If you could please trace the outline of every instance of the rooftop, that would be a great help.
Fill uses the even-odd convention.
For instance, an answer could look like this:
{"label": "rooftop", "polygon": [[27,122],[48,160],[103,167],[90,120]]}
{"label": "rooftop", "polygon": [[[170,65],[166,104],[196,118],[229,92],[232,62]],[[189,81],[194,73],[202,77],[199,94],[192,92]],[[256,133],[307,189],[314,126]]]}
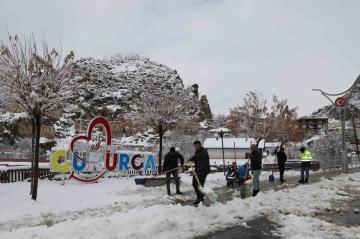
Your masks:
{"label": "rooftop", "polygon": [[[234,142],[235,144],[235,148],[247,149],[250,148],[250,145],[256,143],[255,139],[251,138],[225,138],[223,139],[224,143],[224,148],[229,148],[233,149],[234,147]],[[220,137],[218,138],[209,138],[205,139],[204,146],[205,148],[210,149],[214,149],[221,148],[222,146],[222,142]],[[263,141],[264,143],[263,139],[261,143],[260,141],[260,145],[263,145]]]}

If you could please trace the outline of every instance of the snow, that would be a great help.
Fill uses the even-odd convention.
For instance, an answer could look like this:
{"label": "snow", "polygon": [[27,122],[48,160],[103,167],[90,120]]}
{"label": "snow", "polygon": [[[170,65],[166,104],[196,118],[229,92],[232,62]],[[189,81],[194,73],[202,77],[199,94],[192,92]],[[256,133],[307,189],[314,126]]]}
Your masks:
{"label": "snow", "polygon": [[[3,171],[5,171],[17,169],[30,169],[31,167],[31,162],[13,162],[4,161],[0,162],[0,172]],[[50,167],[50,163],[39,163],[39,168],[42,169],[49,169]]]}
{"label": "snow", "polygon": [[0,114],[0,122],[4,122],[11,123],[16,121],[20,119],[24,119],[29,118],[28,114],[26,112],[16,113],[5,112],[5,113]]}
{"label": "snow", "polygon": [[[223,204],[215,203],[209,207],[201,206],[197,208],[172,203],[173,197],[163,196],[167,194],[165,187],[145,188],[134,184],[133,178],[103,179],[98,183],[90,184],[83,184],[72,181],[61,182],[40,180],[39,195],[37,203],[30,200],[28,196],[29,183],[3,184],[0,188],[1,201],[0,208],[0,228],[1,238],[104,238],[188,238],[218,230],[234,225],[242,224],[261,215],[266,215],[273,221],[281,225],[277,233],[285,238],[332,238],[339,234],[346,238],[358,238],[360,231],[358,227],[348,228],[325,222],[313,217],[314,213],[330,207],[331,200],[343,199],[349,197],[337,195],[346,187],[358,188],[360,181],[360,172],[352,175],[342,175],[331,180],[324,179],[318,183],[310,185],[302,185],[292,189],[286,189],[261,193],[255,198],[248,198],[244,200],[236,198]],[[225,183],[223,173],[209,174],[206,186],[213,189]],[[191,177],[182,173],[182,189],[186,194],[178,198],[192,198],[194,194],[191,185]],[[267,176],[265,172],[263,178]]]}
{"label": "snow", "polygon": [[[234,144],[235,142],[235,147],[239,149],[248,149],[250,148],[250,144],[256,143],[255,139],[251,138],[223,138],[224,148],[234,148]],[[206,138],[204,142],[204,148],[216,148],[214,149],[223,147],[222,146],[222,141],[220,137],[218,138]],[[263,141],[258,145],[263,145]]]}
{"label": "snow", "polygon": [[215,128],[217,129],[212,129],[208,132],[222,133],[220,132],[227,133],[231,131],[227,128]]}
{"label": "snow", "polygon": [[265,142],[265,148],[273,148],[280,147],[281,146],[281,142]]}

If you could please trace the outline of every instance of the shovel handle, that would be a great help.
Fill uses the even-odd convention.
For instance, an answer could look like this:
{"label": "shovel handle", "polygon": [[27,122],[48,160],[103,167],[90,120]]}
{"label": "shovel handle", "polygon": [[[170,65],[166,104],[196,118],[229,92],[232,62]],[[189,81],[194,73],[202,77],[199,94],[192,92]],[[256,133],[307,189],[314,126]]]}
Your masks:
{"label": "shovel handle", "polygon": [[203,186],[200,184],[200,181],[196,172],[194,168],[193,169],[193,164],[191,164],[191,168],[196,179],[199,186]]}
{"label": "shovel handle", "polygon": [[149,178],[151,179],[161,176],[166,175],[166,174],[174,171],[180,168],[181,167],[177,167],[177,168],[172,169],[162,173],[163,174],[156,175]]}

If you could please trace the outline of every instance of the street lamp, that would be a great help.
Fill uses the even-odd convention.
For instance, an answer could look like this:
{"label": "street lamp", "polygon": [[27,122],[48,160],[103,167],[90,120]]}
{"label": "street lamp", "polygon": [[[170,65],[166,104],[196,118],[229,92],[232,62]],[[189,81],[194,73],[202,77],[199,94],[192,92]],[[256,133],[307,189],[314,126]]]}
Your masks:
{"label": "street lamp", "polygon": [[[345,98],[340,96],[345,94],[351,90],[360,80],[360,74],[352,86],[347,90],[343,92],[336,94],[327,93],[320,89],[312,89],[313,91],[317,91],[319,92],[333,104],[331,105],[333,105],[339,109],[341,109],[340,115],[341,119],[342,139],[342,151],[343,171],[348,174],[348,165],[346,152],[345,131],[345,111],[346,103],[347,103]],[[334,101],[329,97],[332,96],[339,97]]]}
{"label": "street lamp", "polygon": [[223,164],[224,168],[224,175],[226,175],[225,159],[224,148],[223,138],[225,134],[230,132],[230,130],[226,128],[217,128],[215,129],[210,130],[210,132],[214,132],[218,134],[221,137],[222,147]]}

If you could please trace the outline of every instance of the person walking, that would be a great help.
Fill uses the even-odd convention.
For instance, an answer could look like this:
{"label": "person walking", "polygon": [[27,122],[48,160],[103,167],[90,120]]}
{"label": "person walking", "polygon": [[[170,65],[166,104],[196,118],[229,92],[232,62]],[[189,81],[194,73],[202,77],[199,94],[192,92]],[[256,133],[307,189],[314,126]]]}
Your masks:
{"label": "person walking", "polygon": [[[308,183],[309,177],[309,171],[311,166],[312,156],[310,152],[307,148],[303,147],[300,148],[301,167],[301,179],[297,182],[302,183]],[[306,174],[305,177],[304,179],[304,174]]]}
{"label": "person walking", "polygon": [[[199,141],[195,141],[194,144],[195,151],[195,155],[189,160],[195,164],[195,170],[193,174],[192,184],[197,196],[197,198],[194,202],[193,204],[197,207],[199,203],[204,201],[204,195],[199,189],[198,180],[203,188],[205,183],[207,175],[210,173],[210,163],[209,156],[207,150],[203,148],[201,142]],[[199,177],[197,181],[196,177]]]}
{"label": "person walking", "polygon": [[280,174],[280,181],[281,183],[287,181],[285,180],[284,179],[285,164],[287,160],[287,156],[285,152],[283,147],[280,147],[280,151],[278,151],[276,155],[277,155],[278,165],[279,170]]}
{"label": "person walking", "polygon": [[180,159],[181,167],[183,167],[184,163],[184,159],[182,155],[178,152],[176,151],[174,147],[171,147],[169,152],[165,155],[165,158],[163,166],[164,171],[166,171],[166,181],[167,195],[171,195],[170,185],[171,177],[172,174],[175,181],[176,187],[176,194],[181,195],[182,195],[181,191],[180,190],[180,182],[178,174],[178,163]]}
{"label": "person walking", "polygon": [[257,146],[258,145],[252,144],[250,148],[251,150],[251,152],[249,156],[250,158],[251,169],[253,177],[253,192],[252,196],[255,197],[260,191],[260,177],[259,179],[262,169],[262,155],[260,151]]}

